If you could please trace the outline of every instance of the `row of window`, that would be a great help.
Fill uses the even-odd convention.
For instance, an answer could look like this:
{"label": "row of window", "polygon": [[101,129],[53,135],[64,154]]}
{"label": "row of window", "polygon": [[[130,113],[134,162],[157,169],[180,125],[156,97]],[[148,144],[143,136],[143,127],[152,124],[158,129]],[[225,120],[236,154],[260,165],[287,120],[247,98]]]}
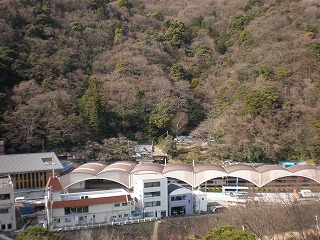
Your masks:
{"label": "row of window", "polygon": [[[126,214],[121,215],[123,214],[118,214],[118,216],[113,216],[109,219],[112,221],[117,220],[119,218],[129,218],[129,214],[125,213]],[[79,216],[78,219],[79,223],[80,222],[86,221],[87,216]],[[60,218],[56,218],[52,221],[57,224],[61,223],[61,219]],[[67,223],[71,223],[71,219],[70,217],[66,217],[65,219],[64,217],[64,222]],[[91,222],[94,218],[95,220],[95,215],[93,215],[91,220]]]}
{"label": "row of window", "polygon": [[0,209],[0,214],[4,214],[9,213],[9,209]]}
{"label": "row of window", "polygon": [[10,198],[10,194],[0,194],[0,200],[9,200]]}
{"label": "row of window", "polygon": [[160,196],[160,191],[156,191],[158,192],[148,192],[144,193],[144,197],[146,198],[151,197],[156,197]]}
{"label": "row of window", "polygon": [[156,201],[152,202],[145,202],[144,206],[147,207],[151,207],[160,206],[161,205],[161,201]]}
{"label": "row of window", "polygon": [[1,224],[1,230],[11,230],[12,228],[12,224],[10,223],[8,224]]}
{"label": "row of window", "polygon": [[149,183],[144,183],[144,188],[157,187],[161,186],[160,185],[160,182],[147,182]]}
{"label": "row of window", "polygon": [[31,188],[33,188],[44,187],[47,181],[47,173],[45,172],[36,172],[38,173],[33,173],[17,174],[16,177],[16,189]]}
{"label": "row of window", "polygon": [[[116,203],[115,202],[114,207],[120,207],[120,203]],[[122,203],[122,206],[127,206],[129,204],[127,203]]]}
{"label": "row of window", "polygon": [[184,196],[177,196],[171,197],[171,201],[177,201],[186,200],[186,195],[182,195]]}
{"label": "row of window", "polygon": [[80,206],[76,207],[65,207],[64,209],[65,215],[73,214],[82,213],[88,213],[89,211],[89,207],[87,206]]}

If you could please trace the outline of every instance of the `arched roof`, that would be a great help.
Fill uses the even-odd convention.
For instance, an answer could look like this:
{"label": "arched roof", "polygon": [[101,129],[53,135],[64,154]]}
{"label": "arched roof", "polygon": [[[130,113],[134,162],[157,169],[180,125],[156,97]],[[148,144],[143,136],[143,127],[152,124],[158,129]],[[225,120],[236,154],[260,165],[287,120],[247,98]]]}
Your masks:
{"label": "arched roof", "polygon": [[194,172],[197,173],[204,171],[212,170],[216,171],[220,171],[224,173],[226,173],[225,167],[224,169],[222,166],[213,164],[209,164],[207,165],[201,165],[197,166],[194,168]]}
{"label": "arched roof", "polygon": [[162,173],[164,168],[164,166],[160,164],[154,163],[140,163],[142,164],[137,164],[133,170],[130,172],[133,174],[139,172],[147,171],[149,172],[153,172]]}
{"label": "arched roof", "polygon": [[101,163],[93,162],[89,162],[91,163],[86,163],[73,170],[71,173],[85,173],[89,174],[94,175],[98,174],[100,171],[106,167],[106,165]]}
{"label": "arched roof", "polygon": [[126,161],[121,161],[119,162],[113,163],[107,166],[99,172],[101,173],[108,172],[113,172],[111,171],[118,172],[125,172],[129,174],[130,174],[133,169],[134,169],[137,164],[138,163]]}
{"label": "arched roof", "polygon": [[173,164],[169,164],[165,165],[164,170],[163,168],[163,173],[167,173],[173,171],[179,171],[192,172],[193,170],[193,165],[181,163],[175,163]]}
{"label": "arched roof", "polygon": [[257,171],[261,173],[263,173],[269,171],[282,170],[286,170],[285,168],[279,165],[263,165],[265,166],[260,166],[256,168]]}
{"label": "arched roof", "polygon": [[299,171],[306,170],[317,170],[317,167],[310,165],[297,165],[289,167],[287,169],[292,172],[294,173]]}
{"label": "arched roof", "polygon": [[237,171],[241,171],[245,170],[250,171],[257,172],[256,168],[253,167],[253,166],[242,164],[235,164],[233,165],[229,165],[225,167],[225,169],[227,173],[231,173]]}
{"label": "arched roof", "polygon": [[249,165],[241,164],[230,165],[225,167],[213,164],[194,166],[192,164],[178,163],[168,164],[164,166],[156,163],[143,163],[139,164],[135,162],[122,161],[108,165],[101,163],[93,162],[84,164],[75,169],[69,174],[62,176],[63,181],[61,182],[64,187],[70,186],[82,180],[83,181],[97,178],[106,179],[117,182],[129,188],[133,188],[132,179],[134,174],[144,174],[152,172],[154,173],[161,174],[166,177],[173,178],[183,181],[194,187],[198,187],[204,182],[213,179],[223,177],[238,177],[246,180],[254,184],[260,188],[270,182],[283,177],[292,176],[299,176],[311,179],[320,183],[320,167],[305,165],[297,165],[286,168],[278,165],[269,165],[254,167]]}

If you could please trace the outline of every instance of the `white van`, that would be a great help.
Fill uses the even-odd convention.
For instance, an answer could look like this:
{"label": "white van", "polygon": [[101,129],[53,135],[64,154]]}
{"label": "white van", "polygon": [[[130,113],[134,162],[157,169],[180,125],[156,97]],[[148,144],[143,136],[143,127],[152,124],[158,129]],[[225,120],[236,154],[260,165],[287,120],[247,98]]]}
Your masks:
{"label": "white van", "polygon": [[19,197],[16,197],[14,201],[17,203],[23,202],[26,198],[23,196]]}

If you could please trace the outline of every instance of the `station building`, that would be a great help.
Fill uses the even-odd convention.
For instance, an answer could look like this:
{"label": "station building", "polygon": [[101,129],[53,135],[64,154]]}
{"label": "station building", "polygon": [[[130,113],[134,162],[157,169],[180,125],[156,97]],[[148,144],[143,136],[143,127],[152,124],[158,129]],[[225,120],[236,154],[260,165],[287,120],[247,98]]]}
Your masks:
{"label": "station building", "polygon": [[38,153],[18,154],[14,154],[0,155],[0,175],[8,175],[11,177],[15,191],[18,192],[22,190],[27,190],[44,189],[45,186],[48,180],[53,174],[59,176],[63,168],[63,167],[54,152],[49,152],[45,153]]}

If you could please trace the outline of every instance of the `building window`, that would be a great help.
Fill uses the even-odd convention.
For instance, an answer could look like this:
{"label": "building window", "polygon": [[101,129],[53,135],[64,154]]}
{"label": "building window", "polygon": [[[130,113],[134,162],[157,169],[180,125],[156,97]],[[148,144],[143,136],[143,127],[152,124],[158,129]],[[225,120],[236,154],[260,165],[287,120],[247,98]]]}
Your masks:
{"label": "building window", "polygon": [[81,196],[81,199],[88,199],[88,196]]}
{"label": "building window", "polygon": [[0,214],[4,214],[9,213],[9,209],[0,209]]}
{"label": "building window", "polygon": [[121,218],[122,218],[122,214],[119,214],[118,217]]}
{"label": "building window", "polygon": [[83,209],[82,206],[78,206],[77,209],[77,213],[83,213]]}
{"label": "building window", "polygon": [[160,191],[156,191],[158,192],[148,192],[144,193],[144,197],[146,198],[151,197],[156,197],[160,196]]}
{"label": "building window", "polygon": [[89,211],[88,206],[79,206],[77,207],[65,207],[64,209],[65,215],[73,214],[82,213],[88,213]]}
{"label": "building window", "polygon": [[154,215],[154,213],[152,212],[145,212],[145,217],[153,217]]}
{"label": "building window", "polygon": [[10,222],[8,225],[7,223],[7,227],[8,231],[10,229],[12,229],[12,224]]}
{"label": "building window", "polygon": [[58,218],[59,219],[54,219],[55,224],[56,223],[60,223],[60,219]]}
{"label": "building window", "polygon": [[159,201],[156,201],[152,202],[145,202],[144,206],[145,204],[145,207],[149,207],[160,206],[161,204],[161,202]]}
{"label": "building window", "polygon": [[150,182],[148,183],[144,183],[144,188],[157,187],[161,186],[160,185],[160,182]]}
{"label": "building window", "polygon": [[73,214],[77,213],[77,208],[75,207],[71,207],[71,214]]}
{"label": "building window", "polygon": [[71,219],[69,218],[65,218],[65,223],[70,223],[71,221]]}
{"label": "building window", "polygon": [[10,199],[10,194],[0,194],[0,200],[6,200]]}
{"label": "building window", "polygon": [[70,213],[70,207],[65,207],[64,209],[65,215],[69,215]]}
{"label": "building window", "polygon": [[6,225],[4,224],[1,225],[1,230],[5,230],[6,229]]}
{"label": "building window", "polygon": [[83,206],[83,213],[88,213],[89,211],[89,207],[87,206]]}
{"label": "building window", "polygon": [[122,206],[127,206],[127,203],[122,203]]}
{"label": "building window", "polygon": [[124,216],[125,218],[129,216],[128,214],[124,214]]}
{"label": "building window", "polygon": [[116,203],[115,202],[114,207],[120,207],[120,203]]}

